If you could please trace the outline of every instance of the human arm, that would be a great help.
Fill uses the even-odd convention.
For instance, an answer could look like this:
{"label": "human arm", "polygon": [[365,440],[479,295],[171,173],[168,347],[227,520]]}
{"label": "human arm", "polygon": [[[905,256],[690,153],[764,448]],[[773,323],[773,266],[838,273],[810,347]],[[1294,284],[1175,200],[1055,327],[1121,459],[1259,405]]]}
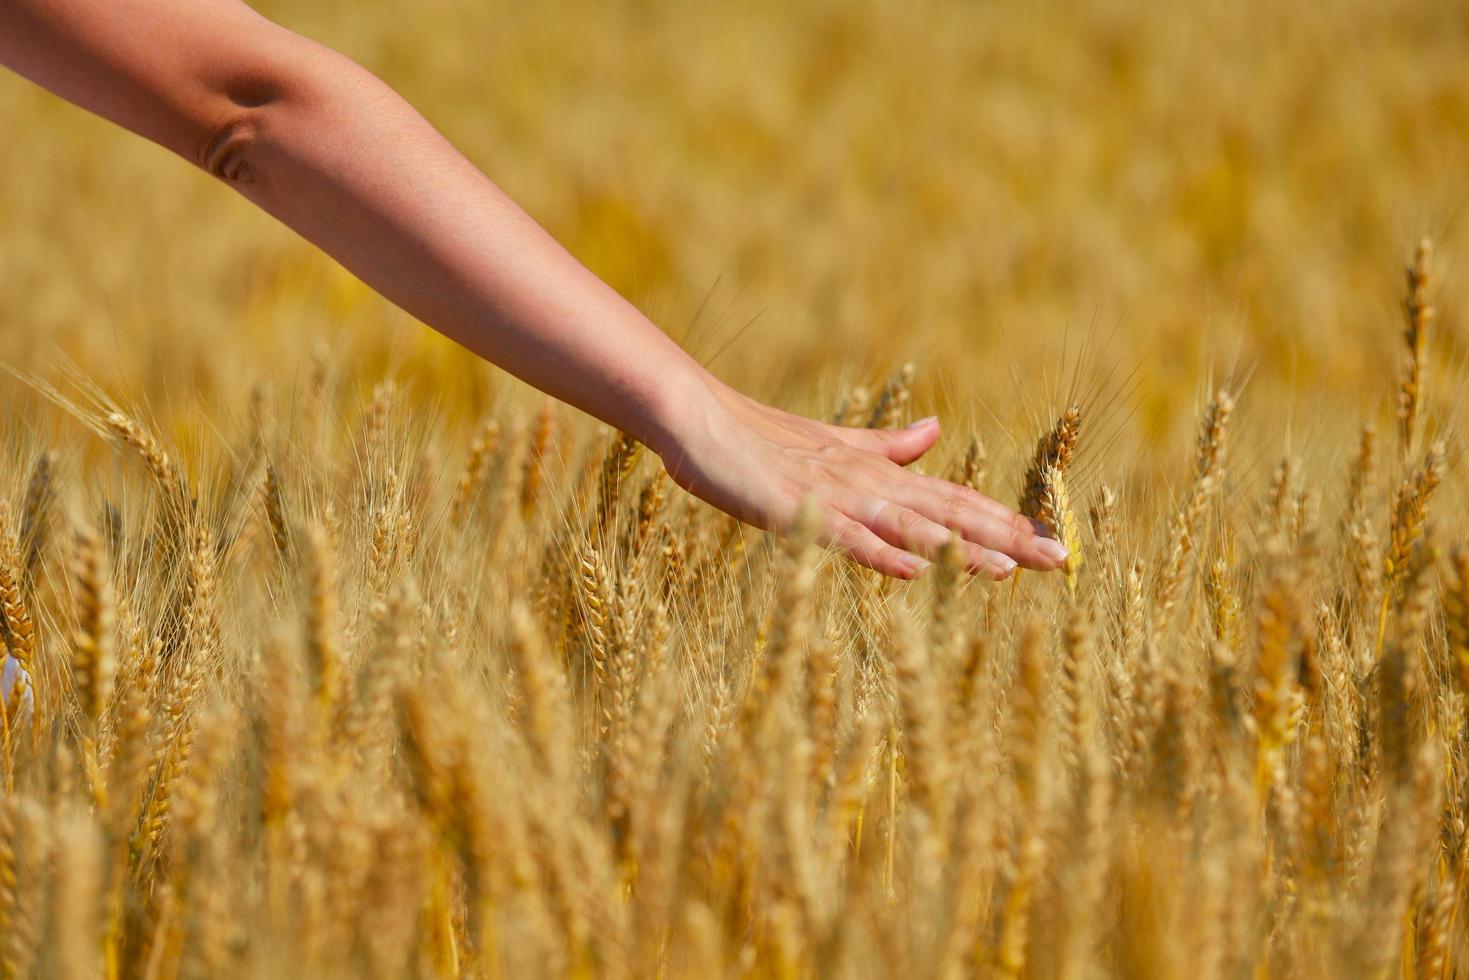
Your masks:
{"label": "human arm", "polygon": [[936,422],[893,432],[837,428],[759,405],[719,382],[623,298],[584,268],[388,86],[346,57],[271,22],[236,0],[0,0],[0,61],[59,95],[143,135],[207,170],[330,254],[370,286],[424,322],[537,387],[639,438],[658,453],[676,481],[709,502],[757,526],[780,530],[789,525],[803,496],[817,498],[825,537],[877,571],[910,578],[956,529],[971,569],[1001,576],[1014,566],[1007,554],[1027,567],[1054,569],[1064,554],[1056,543],[1036,535],[1029,521],[977,493],[903,469],[938,439]]}

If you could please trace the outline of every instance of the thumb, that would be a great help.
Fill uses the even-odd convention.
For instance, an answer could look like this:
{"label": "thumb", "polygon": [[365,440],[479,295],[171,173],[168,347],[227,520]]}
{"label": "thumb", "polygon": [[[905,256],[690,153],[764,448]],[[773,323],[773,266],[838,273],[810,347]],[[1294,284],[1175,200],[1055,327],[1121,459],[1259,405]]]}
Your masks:
{"label": "thumb", "polygon": [[881,454],[901,465],[907,465],[920,457],[932,447],[942,432],[936,416],[929,416],[900,429],[872,429],[832,426],[838,438],[854,447]]}

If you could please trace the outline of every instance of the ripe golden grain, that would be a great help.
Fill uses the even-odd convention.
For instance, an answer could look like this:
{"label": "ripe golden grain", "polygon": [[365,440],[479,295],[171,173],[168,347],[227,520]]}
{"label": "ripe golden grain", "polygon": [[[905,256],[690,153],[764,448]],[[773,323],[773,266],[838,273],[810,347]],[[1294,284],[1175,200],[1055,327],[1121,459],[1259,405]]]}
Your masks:
{"label": "ripe golden grain", "polygon": [[[910,471],[947,474],[1048,522],[1075,556],[1066,571],[995,586],[963,574],[952,544],[918,583],[881,581],[819,548],[808,512],[780,542],[718,514],[683,492],[633,439],[472,372],[446,379],[411,342],[387,364],[353,286],[327,281],[332,309],[371,340],[304,357],[301,399],[278,374],[243,379],[200,356],[196,399],[145,385],[126,412],[100,394],[38,406],[19,393],[0,517],[0,641],[28,677],[7,699],[0,829],[0,976],[1027,977],[1450,976],[1464,972],[1469,588],[1459,450],[1464,365],[1447,356],[1460,300],[1448,242],[1434,271],[1426,248],[1412,261],[1403,333],[1388,329],[1406,368],[1369,390],[1318,393],[1334,411],[1292,418],[1289,404],[1316,404],[1266,366],[1210,382],[1170,378],[1145,360],[1137,423],[1102,396],[1104,366],[1068,361],[1049,430],[1030,428],[1038,396],[1006,397],[999,368],[971,377],[930,362],[843,379],[841,407],[818,400],[817,354],[798,354],[764,394],[843,424],[898,425],[926,411],[977,422],[941,442]],[[1393,296],[1301,256],[1302,278],[1282,285],[1266,260],[1297,236],[1252,219],[1247,242],[1211,230],[1211,258],[1311,314],[1321,293],[1359,309]],[[848,12],[825,5],[811,60],[873,65]],[[1020,290],[1047,263],[1083,268],[1064,242],[1002,266]],[[964,181],[915,177],[902,201],[940,214]],[[1118,188],[1152,187],[1155,161],[1099,152]],[[316,304],[292,259],[257,300]],[[1139,319],[1194,322],[1189,297],[1140,304]],[[1140,86],[1131,31],[1097,47]],[[789,114],[778,99],[732,129],[763,129]],[[991,272],[976,262],[945,294],[964,296]],[[1205,179],[1210,199],[1256,143]],[[1410,453],[1386,452],[1381,427],[1392,426]],[[1022,351],[1014,370],[1029,383],[1035,363]]]}

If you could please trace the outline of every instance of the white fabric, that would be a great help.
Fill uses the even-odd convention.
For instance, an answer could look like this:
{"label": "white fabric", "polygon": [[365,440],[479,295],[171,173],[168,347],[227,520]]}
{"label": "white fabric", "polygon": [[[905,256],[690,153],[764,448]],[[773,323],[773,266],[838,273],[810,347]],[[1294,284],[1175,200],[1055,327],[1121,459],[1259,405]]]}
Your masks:
{"label": "white fabric", "polygon": [[15,658],[7,655],[4,662],[3,673],[0,677],[0,697],[3,697],[3,702],[8,705],[12,691],[19,679],[24,678],[26,682],[17,719],[12,719],[15,721],[28,716],[33,706],[33,692],[29,674],[23,669]]}

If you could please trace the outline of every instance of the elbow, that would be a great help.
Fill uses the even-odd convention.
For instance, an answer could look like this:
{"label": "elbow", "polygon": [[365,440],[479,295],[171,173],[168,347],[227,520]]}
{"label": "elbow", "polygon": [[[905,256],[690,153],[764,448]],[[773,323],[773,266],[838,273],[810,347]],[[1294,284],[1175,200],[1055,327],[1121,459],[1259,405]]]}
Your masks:
{"label": "elbow", "polygon": [[351,60],[304,41],[300,47],[285,45],[269,59],[238,63],[204,82],[204,92],[192,114],[189,144],[183,151],[200,168],[243,191],[271,183],[273,173],[293,159],[312,152],[312,148],[332,135],[360,109],[365,94],[383,86]]}
{"label": "elbow", "polygon": [[286,102],[285,86],[263,78],[255,77],[226,83],[208,100],[211,104],[205,120],[197,127],[192,156],[194,163],[212,175],[230,184],[243,185],[258,183],[263,174],[261,157],[265,142]]}
{"label": "elbow", "polygon": [[230,184],[247,184],[255,182],[257,168],[256,161],[260,122],[251,114],[233,114],[223,122],[206,129],[195,156],[195,163],[212,175]]}
{"label": "elbow", "polygon": [[189,145],[179,148],[200,168],[241,190],[270,183],[272,173],[288,158],[307,151],[341,123],[345,105],[355,104],[365,86],[380,85],[369,73],[339,54],[272,26],[268,51],[214,59],[212,67],[199,73],[198,97],[190,113]]}

